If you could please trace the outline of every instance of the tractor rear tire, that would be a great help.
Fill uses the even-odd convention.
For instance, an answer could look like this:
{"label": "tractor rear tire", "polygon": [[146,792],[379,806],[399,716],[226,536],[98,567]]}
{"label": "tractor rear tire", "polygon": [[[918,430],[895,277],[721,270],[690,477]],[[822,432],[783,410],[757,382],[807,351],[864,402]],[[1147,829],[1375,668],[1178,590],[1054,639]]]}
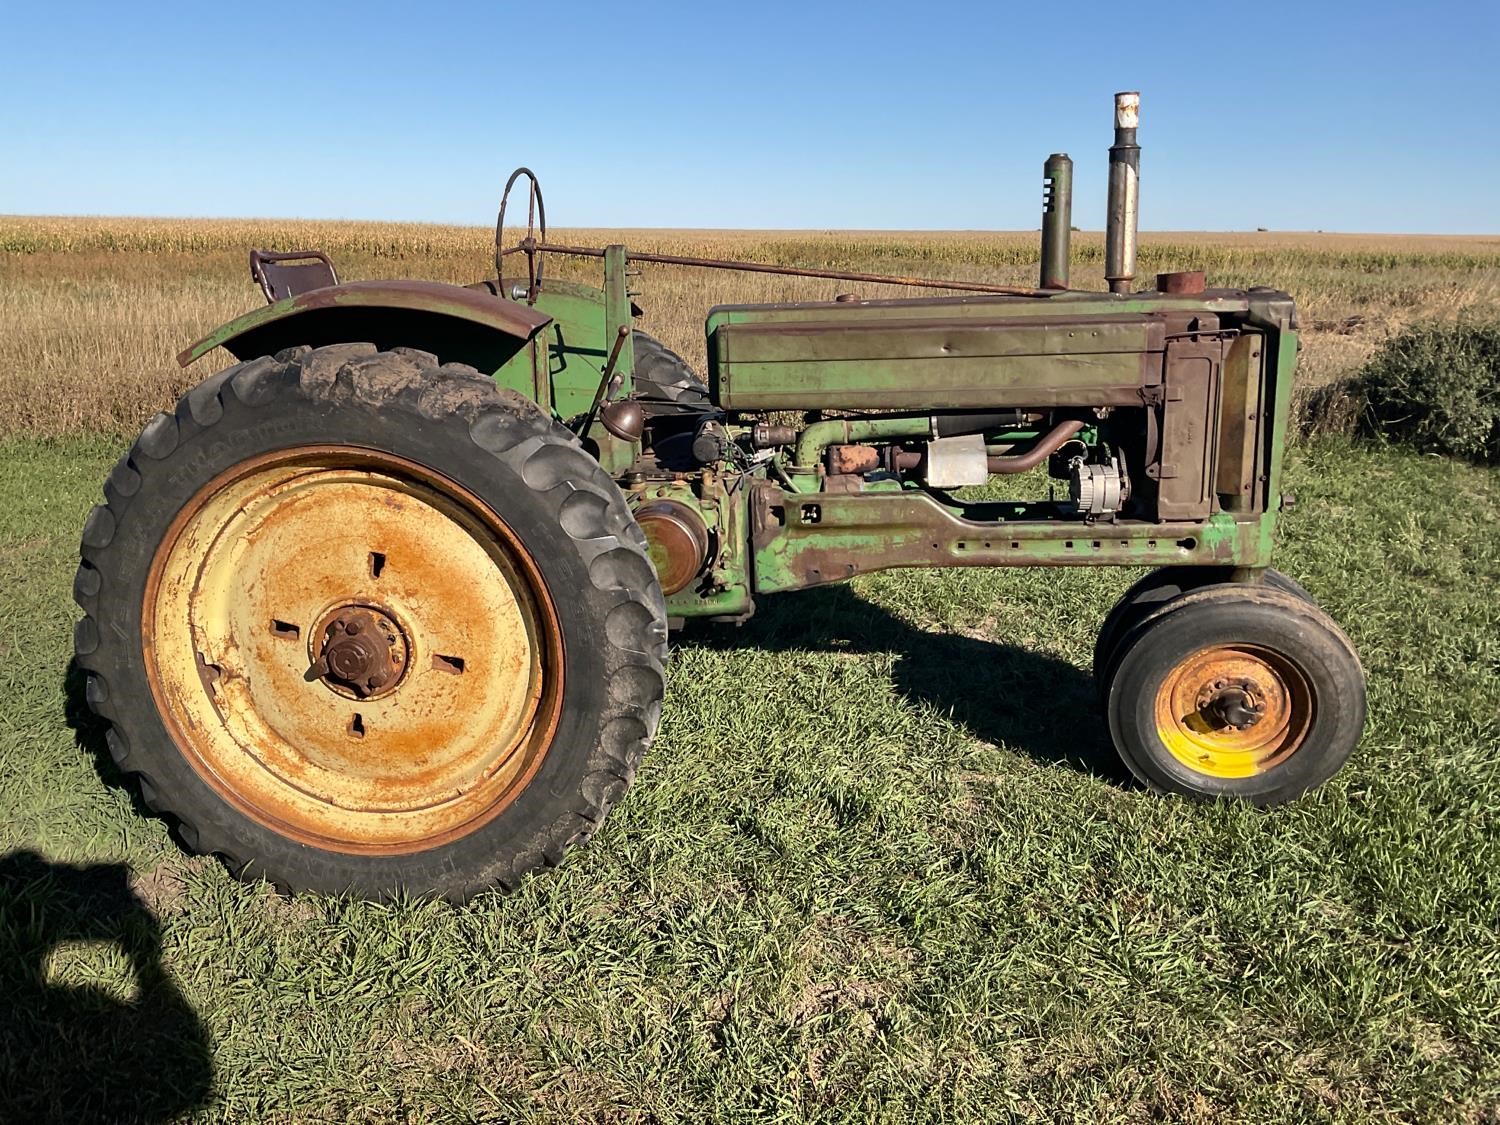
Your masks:
{"label": "tractor rear tire", "polygon": [[534,404],[475,371],[416,350],[345,344],[255,358],[214,375],[150,421],[111,473],[84,530],[74,596],[85,613],[74,634],[89,706],[108,723],[108,750],[154,811],[173,820],[187,849],[220,855],[236,874],[291,890],[463,900],[492,885],[508,888],[592,835],[630,783],[659,723],[666,649],[665,605],[641,534],[612,478]]}
{"label": "tractor rear tire", "polygon": [[1157,614],[1132,629],[1117,654],[1105,697],[1111,735],[1125,765],[1152,790],[1204,800],[1232,798],[1267,807],[1295,799],[1334,775],[1360,740],[1366,715],[1365,677],[1353,646],[1336,624],[1307,599],[1273,584],[1250,585],[1211,585],[1172,600]]}

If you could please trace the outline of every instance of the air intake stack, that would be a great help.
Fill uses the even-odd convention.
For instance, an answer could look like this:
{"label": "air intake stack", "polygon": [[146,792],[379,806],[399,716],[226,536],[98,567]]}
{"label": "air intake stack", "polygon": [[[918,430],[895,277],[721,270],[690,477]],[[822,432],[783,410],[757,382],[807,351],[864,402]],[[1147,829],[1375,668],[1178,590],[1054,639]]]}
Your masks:
{"label": "air intake stack", "polygon": [[1044,163],[1044,202],[1041,237],[1040,289],[1068,289],[1069,276],[1073,162],[1066,153],[1053,153]]}

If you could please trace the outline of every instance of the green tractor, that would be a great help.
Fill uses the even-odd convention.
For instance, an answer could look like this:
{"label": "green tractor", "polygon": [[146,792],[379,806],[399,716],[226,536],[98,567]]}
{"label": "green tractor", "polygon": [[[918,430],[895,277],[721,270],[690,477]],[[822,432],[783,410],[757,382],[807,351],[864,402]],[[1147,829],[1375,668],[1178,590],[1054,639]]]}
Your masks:
{"label": "green tractor", "polygon": [[[1130,771],[1154,791],[1269,805],[1294,798],[1333,775],[1358,742],[1366,713],[1363,672],[1348,639],[1297,584],[1270,568],[1297,341],[1293,300],[1275,289],[1206,289],[1202,274],[1174,273],[1136,290],[1137,96],[1118,95],[1111,160],[1106,293],[1068,288],[1071,161],[1049,158],[1040,284],[1033,289],[797,269],[550,244],[537,180],[522,168],[508,182],[496,229],[496,276],[467,287],[415,281],[340,282],[324,255],[251,253],[252,271],[269,301],[186,349],[184,366],[220,346],[239,358],[152,419],[112,471],[82,533],[75,654],[116,762],[192,851],[221,855],[234,871],[288,888],[364,895],[437,894],[459,901],[487,886],[509,886],[591,836],[629,785],[659,725],[670,631],[694,618],[743,622],[760,595],[833,583],[885,567],[1153,566],[1102,623],[1093,663],[1111,736]],[[927,286],[959,295],[720,306],[708,312],[705,378],[637,327],[626,275],[633,260]],[[985,484],[1045,466],[1067,499],[997,500]],[[544,263],[557,254],[601,259],[602,289],[546,276]],[[527,235],[503,247],[506,204],[526,177]]]}

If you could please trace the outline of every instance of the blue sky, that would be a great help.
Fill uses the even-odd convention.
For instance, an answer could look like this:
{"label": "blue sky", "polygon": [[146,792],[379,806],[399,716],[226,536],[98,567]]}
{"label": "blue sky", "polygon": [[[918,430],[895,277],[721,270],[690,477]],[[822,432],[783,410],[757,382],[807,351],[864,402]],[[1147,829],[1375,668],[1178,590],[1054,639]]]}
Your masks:
{"label": "blue sky", "polygon": [[538,170],[555,225],[1020,229],[1038,224],[1041,162],[1050,151],[1068,151],[1077,163],[1075,223],[1100,228],[1113,91],[1141,90],[1143,229],[1295,229],[1500,233],[1500,3],[1143,4],[930,2],[678,4],[619,2],[89,4],[3,0],[0,23],[9,47],[0,90],[0,213],[351,217],[487,223],[507,172],[521,162]]}

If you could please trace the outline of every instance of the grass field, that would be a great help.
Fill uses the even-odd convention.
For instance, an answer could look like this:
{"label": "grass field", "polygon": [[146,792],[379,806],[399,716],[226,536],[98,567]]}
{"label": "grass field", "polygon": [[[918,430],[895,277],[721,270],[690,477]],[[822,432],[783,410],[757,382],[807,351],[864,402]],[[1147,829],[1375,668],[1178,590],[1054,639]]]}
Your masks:
{"label": "grass field", "polygon": [[[1500,471],[1322,436],[1293,450],[1280,566],[1307,586],[1354,637],[1370,677],[1371,725],[1351,765],[1323,790],[1271,814],[1154,798],[1127,782],[1112,757],[1087,673],[1094,630],[1133,572],[1074,570],[893,573],[770,600],[746,628],[686,633],[673,657],[661,734],[633,789],[592,844],[515,894],[455,908],[280,898],[183,854],[119,783],[68,670],[77,532],[126,429],[182,384],[167,358],[185,338],[254,303],[241,247],[314,241],[311,226],[4,220],[0,225],[0,577],[0,880],[0,998],[55,1013],[57,1033],[28,1042],[0,1018],[0,1118],[80,1120],[90,1099],[154,1119],[175,1115],[257,1121],[658,1120],[1496,1121],[1500,1112],[1500,699]],[[1328,378],[1402,318],[1495,308],[1500,242],[1242,236],[1169,236],[1149,244],[1145,270],[1206,263],[1215,281],[1281,283],[1299,294]],[[653,246],[1024,281],[1030,236],[654,234]],[[323,227],[348,275],[481,276],[483,233],[450,229]],[[668,283],[645,277],[647,324],[692,354],[696,321],[710,300],[779,294],[782,284],[743,279],[711,294],[698,274]]]}

